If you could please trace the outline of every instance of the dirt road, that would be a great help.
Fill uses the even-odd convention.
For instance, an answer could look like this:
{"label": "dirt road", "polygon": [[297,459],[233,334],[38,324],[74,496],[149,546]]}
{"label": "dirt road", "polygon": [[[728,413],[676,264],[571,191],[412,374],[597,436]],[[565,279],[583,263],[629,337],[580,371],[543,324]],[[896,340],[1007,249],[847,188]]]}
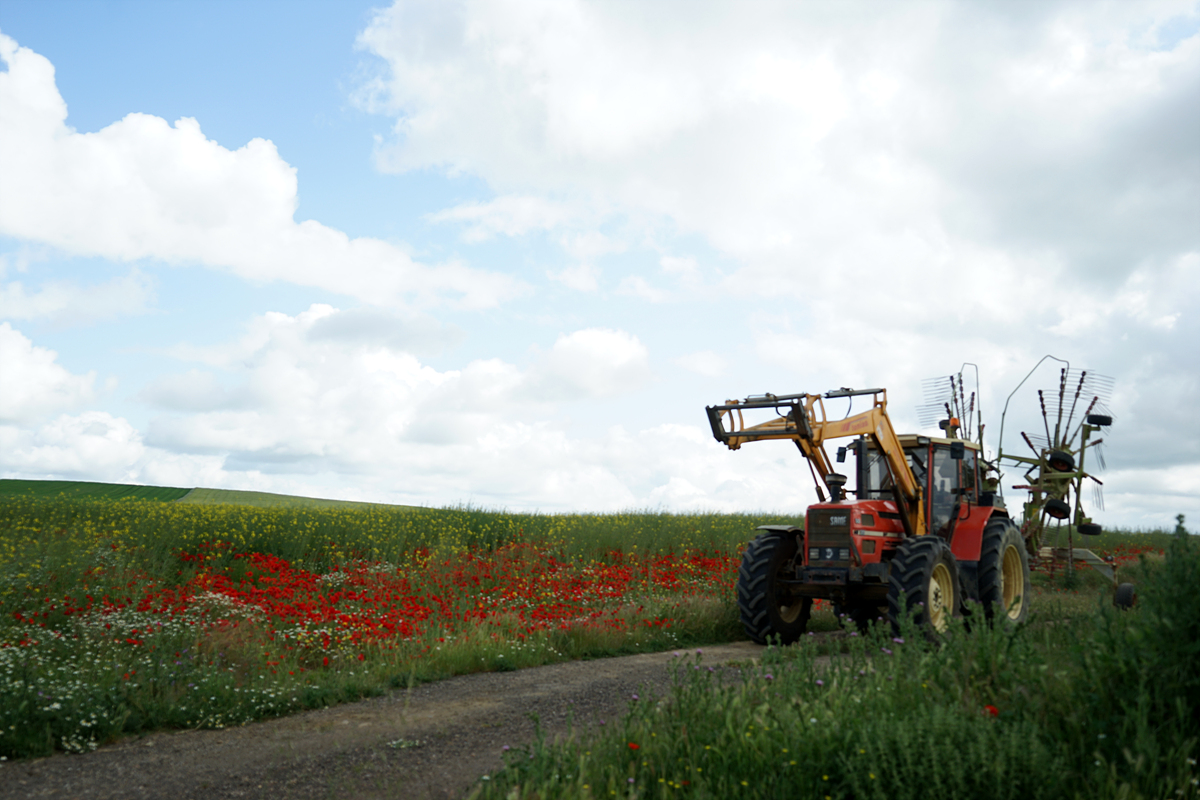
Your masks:
{"label": "dirt road", "polygon": [[[417,800],[461,797],[483,776],[502,766],[502,748],[531,742],[535,730],[529,714],[536,714],[550,737],[566,734],[568,715],[573,711],[577,727],[585,728],[620,717],[633,693],[645,684],[661,691],[669,684],[670,652],[554,665],[520,671],[463,676],[374,699],[226,730],[160,733],[106,747],[89,754],[0,764],[0,798],[34,798],[216,800],[220,798],[399,798]],[[756,657],[762,648],[748,643],[703,648],[706,663],[744,662]]]}

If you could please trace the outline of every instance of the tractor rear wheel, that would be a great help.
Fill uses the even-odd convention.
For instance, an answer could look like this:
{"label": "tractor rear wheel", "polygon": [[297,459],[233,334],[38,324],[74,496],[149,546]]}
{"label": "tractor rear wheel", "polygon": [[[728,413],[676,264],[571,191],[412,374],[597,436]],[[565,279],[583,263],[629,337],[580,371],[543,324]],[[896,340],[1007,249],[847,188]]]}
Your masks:
{"label": "tractor rear wheel", "polygon": [[737,589],[740,617],[748,636],[756,643],[766,644],[777,636],[783,645],[795,642],[806,630],[811,612],[812,599],[793,595],[784,580],[794,580],[797,548],[796,534],[777,531],[767,531],[755,538],[746,549],[739,571]]}
{"label": "tractor rear wheel", "polygon": [[888,611],[893,627],[897,629],[903,613],[910,610],[914,612],[914,620],[932,634],[941,634],[947,629],[950,619],[960,613],[960,588],[957,564],[947,542],[932,534],[907,539],[900,544],[891,563],[888,592]]}
{"label": "tractor rear wheel", "polygon": [[990,620],[999,620],[1009,624],[1019,624],[1027,618],[1031,593],[1031,582],[1027,551],[1019,531],[1011,520],[1001,517],[990,520],[983,533],[978,571],[979,598],[984,607],[985,616]]}

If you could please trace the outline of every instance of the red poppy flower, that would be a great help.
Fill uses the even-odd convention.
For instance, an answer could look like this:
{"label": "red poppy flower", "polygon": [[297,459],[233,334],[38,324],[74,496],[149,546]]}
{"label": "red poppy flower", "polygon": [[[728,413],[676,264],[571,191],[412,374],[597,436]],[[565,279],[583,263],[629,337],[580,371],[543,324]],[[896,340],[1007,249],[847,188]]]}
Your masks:
{"label": "red poppy flower", "polygon": [[633,742],[629,742],[628,747],[632,750],[636,750],[640,748],[639,744]]}
{"label": "red poppy flower", "polygon": [[985,711],[992,717],[998,717],[1000,711],[994,706],[989,704],[984,706]]}

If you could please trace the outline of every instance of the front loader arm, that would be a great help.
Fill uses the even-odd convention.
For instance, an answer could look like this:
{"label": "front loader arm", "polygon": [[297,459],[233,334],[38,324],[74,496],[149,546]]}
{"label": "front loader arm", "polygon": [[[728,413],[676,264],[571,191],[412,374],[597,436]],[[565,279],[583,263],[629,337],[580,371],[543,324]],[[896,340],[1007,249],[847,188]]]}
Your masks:
{"label": "front loader arm", "polygon": [[[861,436],[870,438],[876,450],[885,457],[907,522],[906,529],[910,535],[925,532],[923,505],[920,501],[921,490],[886,411],[886,389],[855,390],[839,389],[820,395],[805,393],[779,396],[767,394],[706,408],[714,437],[732,450],[739,449],[743,443],[768,440],[793,440],[811,464],[822,484],[834,471],[824,447],[825,440]],[[825,414],[823,399],[868,395],[873,395],[873,408],[842,420],[828,421]],[[779,417],[760,424],[745,426],[743,411],[752,409],[774,409]]]}

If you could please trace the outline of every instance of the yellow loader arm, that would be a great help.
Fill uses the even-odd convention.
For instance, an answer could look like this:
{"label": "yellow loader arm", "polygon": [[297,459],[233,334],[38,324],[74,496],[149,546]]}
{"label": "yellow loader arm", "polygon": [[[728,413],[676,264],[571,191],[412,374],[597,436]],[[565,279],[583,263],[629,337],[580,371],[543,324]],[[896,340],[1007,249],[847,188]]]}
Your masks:
{"label": "yellow loader arm", "polygon": [[[875,449],[885,457],[892,477],[897,501],[903,512],[906,531],[909,535],[922,535],[926,529],[920,487],[910,467],[904,450],[887,414],[886,389],[855,390],[844,388],[822,394],[761,395],[706,408],[714,437],[735,451],[745,443],[768,440],[793,440],[812,467],[818,483],[818,494],[824,499],[821,484],[829,485],[829,475],[837,475],[824,448],[824,441],[839,438],[865,436],[870,439]],[[847,398],[872,394],[872,408],[841,420],[828,421],[822,399]],[[746,427],[743,412],[751,409],[774,409],[779,418]]]}

